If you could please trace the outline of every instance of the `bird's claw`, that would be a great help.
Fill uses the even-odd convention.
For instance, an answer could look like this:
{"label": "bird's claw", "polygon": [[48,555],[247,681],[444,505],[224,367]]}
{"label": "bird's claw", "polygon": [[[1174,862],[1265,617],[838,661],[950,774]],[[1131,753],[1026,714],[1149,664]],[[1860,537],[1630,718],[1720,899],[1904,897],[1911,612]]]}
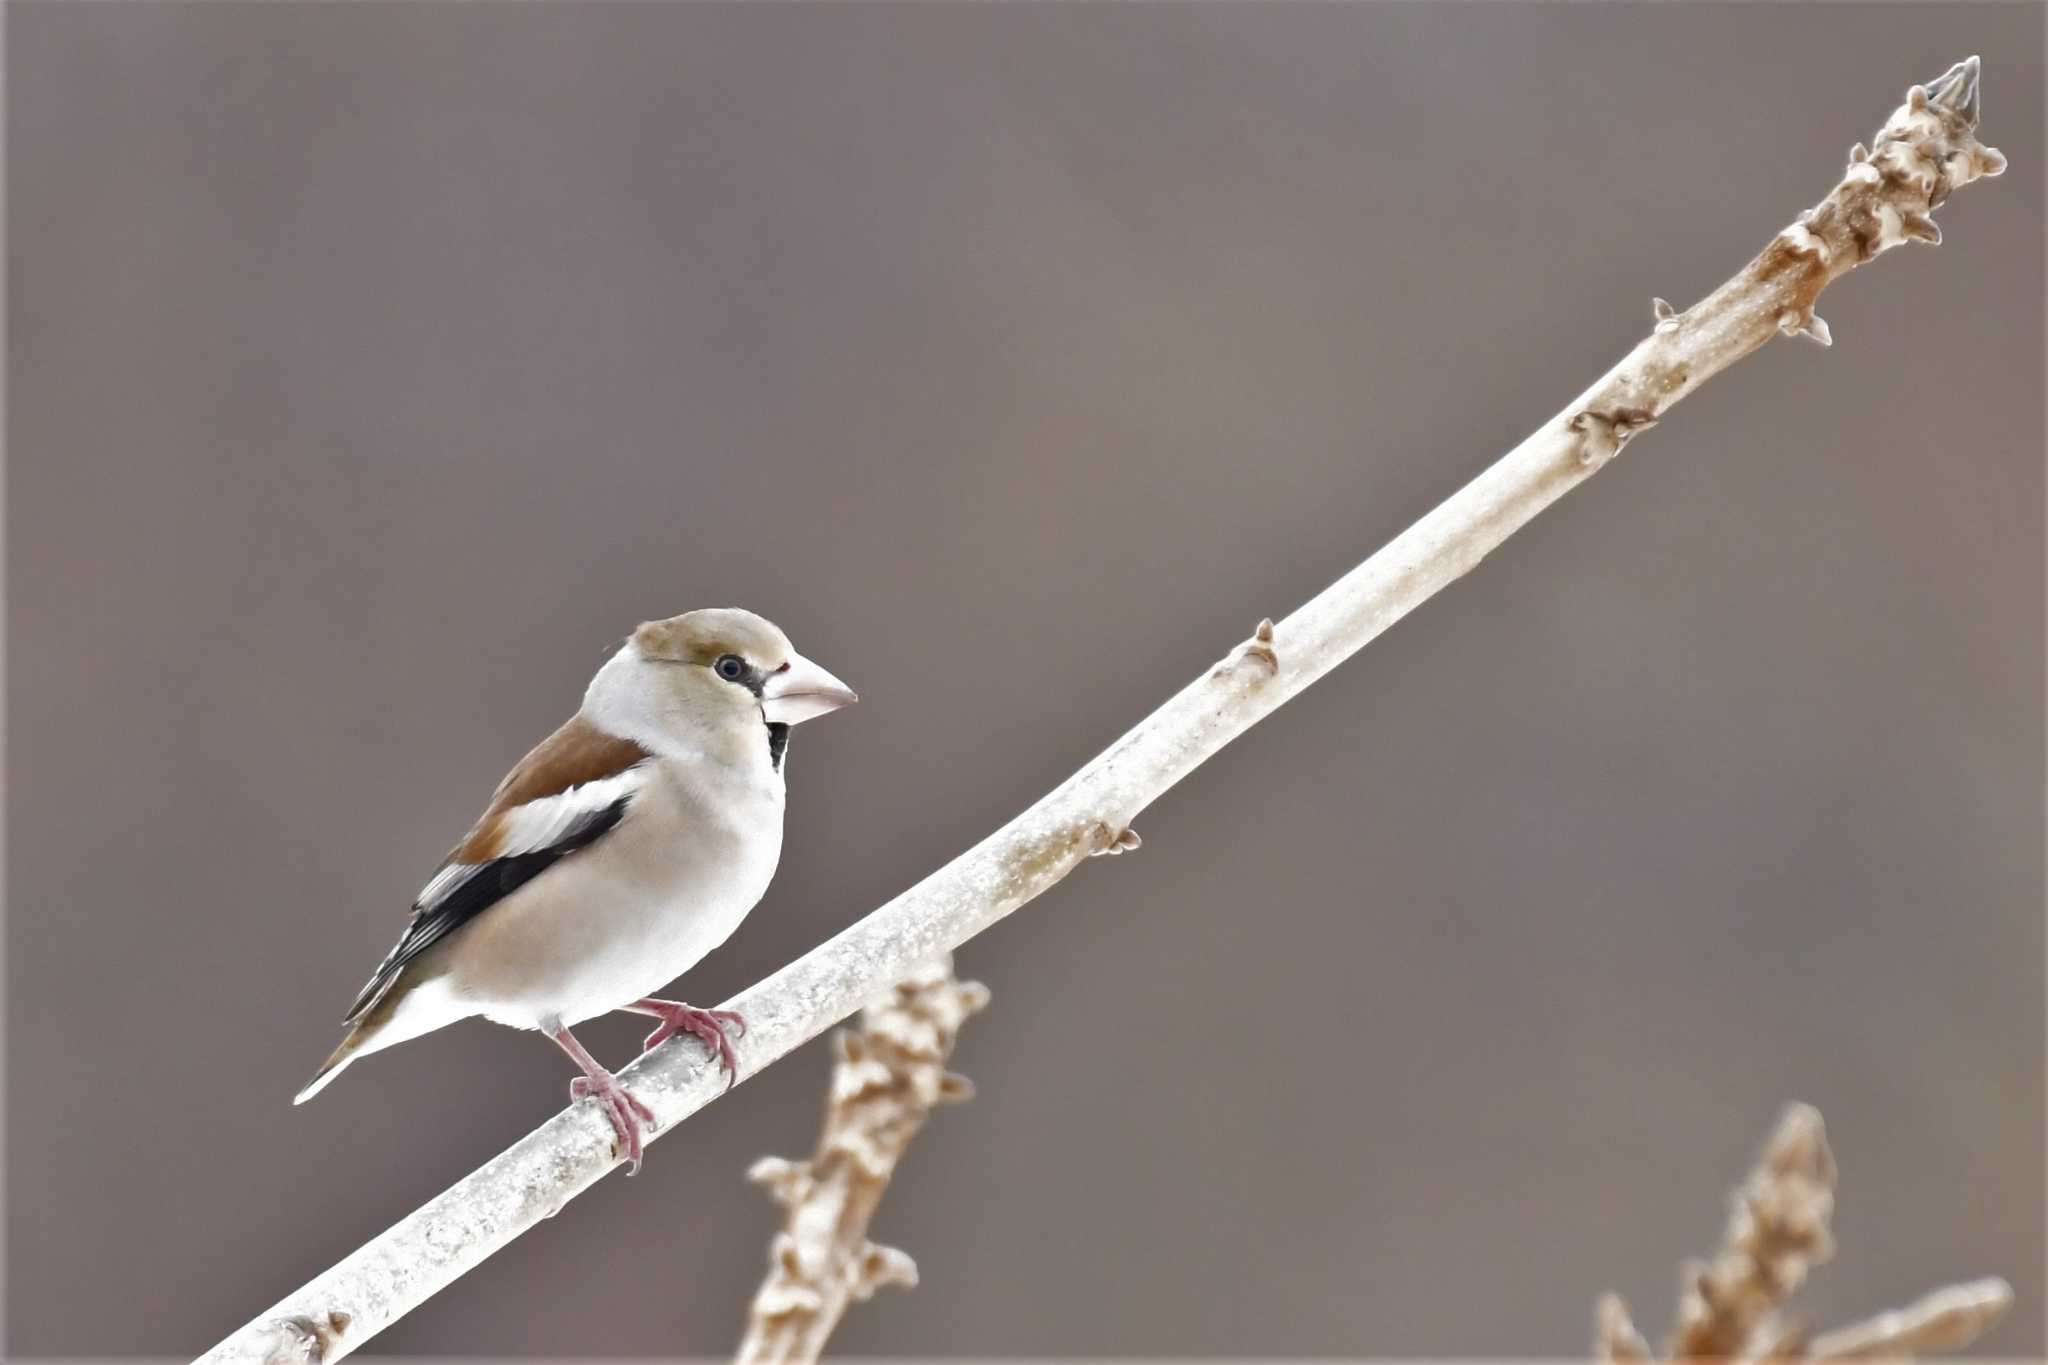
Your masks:
{"label": "bird's claw", "polygon": [[746,1026],[743,1017],[736,1012],[699,1009],[678,1003],[662,1002],[646,1011],[661,1021],[643,1042],[643,1053],[679,1034],[687,1033],[704,1043],[726,1075],[728,1088],[735,1082],[737,1073],[737,1058],[732,1043],[732,1038],[744,1036]]}
{"label": "bird's claw", "polygon": [[654,1112],[607,1072],[594,1076],[580,1076],[570,1081],[571,1100],[595,1099],[613,1128],[617,1139],[615,1150],[627,1160],[627,1176],[635,1175],[641,1164],[643,1153],[641,1124],[654,1124]]}

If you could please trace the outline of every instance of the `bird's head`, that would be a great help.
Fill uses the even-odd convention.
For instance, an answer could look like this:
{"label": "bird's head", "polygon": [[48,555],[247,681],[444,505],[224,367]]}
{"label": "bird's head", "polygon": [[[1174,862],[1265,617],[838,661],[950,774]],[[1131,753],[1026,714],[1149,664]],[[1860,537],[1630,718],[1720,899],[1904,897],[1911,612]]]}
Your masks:
{"label": "bird's head", "polygon": [[[797,652],[782,631],[760,616],[734,607],[696,610],[639,626],[593,685],[591,701],[602,701],[600,720],[616,718],[615,730],[635,738],[650,724],[665,736],[686,744],[702,744],[723,735],[758,737],[760,726],[787,727],[854,703],[856,694],[831,673]],[[615,668],[624,674],[599,698],[600,686]]]}

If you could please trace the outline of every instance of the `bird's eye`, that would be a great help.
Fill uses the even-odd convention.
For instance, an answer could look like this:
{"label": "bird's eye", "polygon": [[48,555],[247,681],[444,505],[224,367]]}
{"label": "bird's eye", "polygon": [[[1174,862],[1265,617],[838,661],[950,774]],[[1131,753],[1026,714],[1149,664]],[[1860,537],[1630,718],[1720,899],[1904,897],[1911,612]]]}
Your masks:
{"label": "bird's eye", "polygon": [[738,681],[745,675],[747,668],[743,658],[734,654],[724,654],[715,661],[714,668],[719,676],[728,681]]}

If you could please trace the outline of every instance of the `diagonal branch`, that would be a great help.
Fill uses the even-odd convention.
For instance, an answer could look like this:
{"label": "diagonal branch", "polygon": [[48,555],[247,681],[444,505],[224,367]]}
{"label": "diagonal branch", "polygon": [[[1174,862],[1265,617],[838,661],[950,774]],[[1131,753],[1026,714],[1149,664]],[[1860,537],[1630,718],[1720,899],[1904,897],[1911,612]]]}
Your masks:
{"label": "diagonal branch", "polygon": [[[1730,280],[1684,313],[1658,301],[1652,332],[1570,405],[1421,520],[1276,626],[1269,622],[1051,793],[1007,825],[833,939],[726,1003],[750,1022],[737,1056],[744,1073],[756,1072],[848,1016],[891,984],[982,931],[1057,883],[1089,856],[1134,846],[1131,820],[1201,763],[1471,568],[1521,526],[1595,473],[1688,393],[1781,332],[1830,339],[1812,308],[1822,289],[1848,270],[1907,240],[1939,241],[1930,213],[1957,187],[2004,170],[2004,157],[1976,141],[1979,63],[1973,56],[1927,86],[1913,86],[1867,149],[1858,143],[1842,180]],[[575,1104],[220,1343],[206,1360],[335,1359],[351,1351],[593,1184],[615,1165],[609,1127],[590,1103]],[[689,1047],[669,1043],[627,1069],[623,1078],[650,1107],[663,1134],[719,1096],[723,1084]]]}

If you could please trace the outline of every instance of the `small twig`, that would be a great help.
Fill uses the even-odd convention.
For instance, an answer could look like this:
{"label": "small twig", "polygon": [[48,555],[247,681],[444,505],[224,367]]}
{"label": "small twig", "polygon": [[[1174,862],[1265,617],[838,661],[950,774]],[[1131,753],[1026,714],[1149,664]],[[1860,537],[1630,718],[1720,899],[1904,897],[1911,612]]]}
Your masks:
{"label": "small twig", "polygon": [[[1931,1293],[1909,1306],[1809,1340],[1806,1327],[1782,1311],[1811,1268],[1828,1260],[1834,1251],[1828,1225],[1833,1210],[1836,1170],[1819,1113],[1808,1105],[1789,1105],[1750,1175],[1735,1192],[1723,1246],[1711,1262],[1686,1268],[1677,1324],[1664,1356],[1674,1362],[1735,1358],[1750,1362],[1797,1362],[1892,1357],[1965,1348],[1999,1320],[2012,1303],[2011,1287],[1996,1277],[1953,1286]],[[1651,1365],[1655,1360],[1619,1296],[1607,1293],[1596,1302],[1593,1355],[1606,1365]]]}
{"label": "small twig", "polygon": [[1828,1332],[1814,1339],[1807,1353],[1815,1361],[1899,1357],[1932,1352],[1952,1352],[1966,1348],[2002,1317],[2013,1302],[2013,1290],[2004,1280],[1993,1277],[1947,1287],[1931,1293],[1903,1309],[1883,1313],[1858,1324]]}
{"label": "small twig", "polygon": [[870,1243],[867,1229],[898,1162],[935,1105],[971,1098],[972,1085],[946,1069],[961,1023],[988,1003],[986,987],[954,979],[950,956],[899,983],[889,999],[865,1010],[860,1031],[835,1034],[837,1055],[816,1155],[807,1163],[764,1157],[749,1170],[749,1179],[767,1188],[784,1209],[783,1226],[771,1244],[769,1272],[751,1303],[748,1328],[735,1359],[749,1363],[815,1361],[851,1302],[866,1300],[882,1285],[916,1286],[916,1266],[906,1253]]}
{"label": "small twig", "polygon": [[1653,1357],[1647,1341],[1633,1323],[1626,1303],[1617,1293],[1603,1294],[1596,1302],[1595,1313],[1594,1356],[1597,1361],[1611,1362],[1615,1365],[1640,1365],[1652,1361]]}
{"label": "small twig", "polygon": [[1676,1359],[1732,1356],[1746,1351],[1754,1335],[1802,1284],[1810,1268],[1831,1258],[1834,1249],[1827,1225],[1832,1214],[1836,1169],[1820,1114],[1808,1105],[1789,1106],[1749,1177],[1735,1193],[1722,1249],[1709,1264],[1689,1267],[1679,1309],[1678,1324],[1664,1353]]}

